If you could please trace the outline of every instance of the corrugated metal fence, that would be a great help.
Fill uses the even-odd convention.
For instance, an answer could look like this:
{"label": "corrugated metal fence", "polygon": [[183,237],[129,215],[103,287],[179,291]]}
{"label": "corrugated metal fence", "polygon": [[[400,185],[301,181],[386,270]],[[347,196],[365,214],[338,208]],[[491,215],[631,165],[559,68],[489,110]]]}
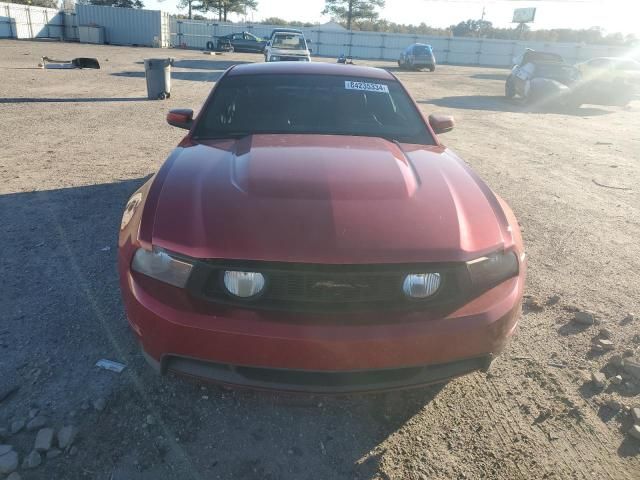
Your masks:
{"label": "corrugated metal fence", "polygon": [[161,11],[87,5],[76,5],[77,25],[81,26],[88,25],[104,26],[106,43],[121,45],[134,45],[158,47],[169,47],[169,39],[166,33],[166,26],[169,22],[169,17],[167,13]]}
{"label": "corrugated metal fence", "polygon": [[65,21],[63,12],[54,9],[29,6],[20,4],[0,3],[0,38],[16,38],[20,39],[37,38],[64,38],[65,32]]}
{"label": "corrugated metal fence", "polygon": [[[364,59],[397,60],[402,50],[412,43],[425,43],[431,45],[439,63],[494,66],[510,66],[513,58],[528,48],[561,54],[570,64],[601,56],[622,56],[628,52],[623,48],[592,45],[498,40],[455,37],[443,37],[372,32],[357,32],[324,30],[312,27],[301,29],[311,41],[311,47],[314,55],[336,57],[342,54]],[[260,37],[268,37],[270,33],[278,25],[226,24],[208,21],[180,20],[172,17],[170,22],[171,34],[171,44],[176,47],[204,49],[211,37],[246,31]]]}

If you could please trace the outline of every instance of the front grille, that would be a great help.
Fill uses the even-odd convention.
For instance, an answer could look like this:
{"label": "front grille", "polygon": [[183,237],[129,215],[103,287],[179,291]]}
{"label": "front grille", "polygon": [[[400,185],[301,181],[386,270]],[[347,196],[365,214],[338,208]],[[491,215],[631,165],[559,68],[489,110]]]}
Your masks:
{"label": "front grille", "polygon": [[271,272],[268,277],[268,290],[264,293],[268,298],[287,302],[311,302],[330,303],[341,302],[346,303],[376,301],[391,301],[398,298],[401,292],[402,277],[396,274],[380,274],[366,273],[362,274],[340,273],[293,272]]}
{"label": "front grille", "polygon": [[[289,311],[314,311],[321,312],[347,310],[373,310],[383,308],[395,308],[420,309],[444,304],[454,299],[461,290],[456,268],[450,265],[327,265],[262,262],[222,262],[213,261],[196,264],[187,288],[194,296],[210,301],[260,309],[273,309]],[[265,288],[258,297],[250,299],[241,299],[229,294],[224,286],[223,275],[226,270],[260,271],[265,277]],[[425,272],[440,271],[442,280],[440,288],[433,296],[423,300],[409,299],[403,293],[402,284],[407,273]]]}

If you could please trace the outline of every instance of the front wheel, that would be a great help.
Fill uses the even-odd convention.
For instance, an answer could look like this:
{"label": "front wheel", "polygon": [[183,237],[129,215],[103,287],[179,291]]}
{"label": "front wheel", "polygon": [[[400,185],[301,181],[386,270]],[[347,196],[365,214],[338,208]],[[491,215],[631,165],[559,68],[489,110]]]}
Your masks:
{"label": "front wheel", "polygon": [[513,82],[509,77],[506,82],[505,85],[505,95],[508,99],[512,99],[514,98],[516,94],[515,89]]}
{"label": "front wheel", "polygon": [[434,72],[436,68],[435,65],[433,65],[429,67],[429,71],[432,72]]}

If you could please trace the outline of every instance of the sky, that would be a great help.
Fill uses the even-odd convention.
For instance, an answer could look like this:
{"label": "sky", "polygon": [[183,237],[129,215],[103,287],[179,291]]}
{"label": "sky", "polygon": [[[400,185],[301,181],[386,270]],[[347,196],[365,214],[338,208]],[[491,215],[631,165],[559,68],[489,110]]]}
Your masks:
{"label": "sky", "polygon": [[[480,18],[484,7],[485,19],[500,27],[512,26],[513,8],[537,7],[535,22],[529,25],[534,29],[547,28],[570,28],[579,29],[597,26],[602,28],[608,33],[619,32],[640,34],[640,0],[446,0],[386,0],[386,6],[380,11],[380,17],[397,23],[418,24],[422,22],[435,27],[445,27],[470,18]],[[270,17],[278,17],[288,20],[296,20],[308,22],[325,22],[331,19],[320,14],[324,7],[324,0],[258,0],[258,8],[248,16],[248,21],[257,21]],[[186,12],[176,7],[178,0],[143,0],[147,9],[160,9],[173,13]],[[234,14],[230,19],[234,21],[240,21],[244,19]]]}

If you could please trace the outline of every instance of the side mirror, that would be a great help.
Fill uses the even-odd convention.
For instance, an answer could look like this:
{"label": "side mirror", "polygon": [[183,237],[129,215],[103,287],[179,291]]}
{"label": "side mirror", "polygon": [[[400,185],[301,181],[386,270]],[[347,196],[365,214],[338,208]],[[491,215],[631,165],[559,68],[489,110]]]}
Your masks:
{"label": "side mirror", "polygon": [[454,118],[452,116],[431,114],[428,118],[429,124],[435,133],[438,134],[445,133],[450,131],[454,128],[455,124]]}
{"label": "side mirror", "polygon": [[193,110],[189,109],[174,109],[169,112],[166,117],[167,123],[173,126],[180,128],[189,130],[193,123]]}

